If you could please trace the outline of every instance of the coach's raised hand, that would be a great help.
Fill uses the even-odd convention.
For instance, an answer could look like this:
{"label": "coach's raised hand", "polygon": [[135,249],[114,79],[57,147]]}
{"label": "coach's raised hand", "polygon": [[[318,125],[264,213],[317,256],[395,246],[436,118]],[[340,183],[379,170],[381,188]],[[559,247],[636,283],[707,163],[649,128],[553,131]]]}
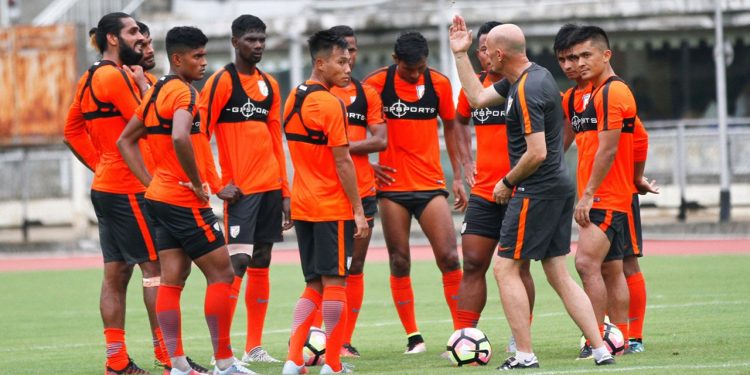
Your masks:
{"label": "coach's raised hand", "polygon": [[455,15],[450,30],[449,38],[450,40],[450,47],[454,54],[466,53],[470,49],[472,42],[472,34],[470,29],[468,31],[464,20],[460,15]]}

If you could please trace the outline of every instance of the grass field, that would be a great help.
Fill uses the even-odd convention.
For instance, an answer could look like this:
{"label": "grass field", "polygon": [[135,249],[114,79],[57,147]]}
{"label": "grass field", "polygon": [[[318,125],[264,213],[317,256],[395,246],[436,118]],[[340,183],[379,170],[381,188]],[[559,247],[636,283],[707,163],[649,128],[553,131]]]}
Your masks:
{"label": "grass field", "polygon": [[[723,255],[717,256],[646,257],[642,262],[649,294],[645,333],[645,353],[618,358],[616,367],[596,368],[591,361],[575,361],[579,333],[544,278],[539,264],[532,265],[537,287],[537,298],[532,333],[541,370],[524,373],[571,374],[595,372],[621,372],[643,374],[750,374],[750,283],[748,279],[749,255]],[[104,359],[103,335],[98,309],[98,295],[101,277],[101,270],[0,273],[0,374],[101,374]],[[364,356],[350,361],[358,373],[409,374],[492,373],[507,355],[503,351],[510,331],[503,317],[494,280],[490,279],[490,299],[479,326],[493,342],[494,356],[489,367],[455,369],[438,357],[452,331],[448,309],[444,302],[439,274],[433,262],[415,262],[412,271],[419,326],[427,341],[428,353],[414,356],[402,356],[406,340],[392,303],[388,286],[388,272],[386,263],[367,264],[365,300],[353,342]],[[274,265],[271,272],[272,292],[263,345],[278,359],[285,356],[293,305],[303,287],[300,268],[295,265]],[[209,362],[211,346],[203,314],[204,277],[195,269],[184,292],[182,301],[184,346],[187,354],[200,362]],[[144,367],[152,363],[151,339],[141,298],[140,279],[135,277],[130,287],[127,316],[127,337],[130,354]],[[245,311],[240,305],[233,329],[233,340],[236,353],[244,347]],[[281,365],[255,365],[253,370],[267,374],[279,374]]]}

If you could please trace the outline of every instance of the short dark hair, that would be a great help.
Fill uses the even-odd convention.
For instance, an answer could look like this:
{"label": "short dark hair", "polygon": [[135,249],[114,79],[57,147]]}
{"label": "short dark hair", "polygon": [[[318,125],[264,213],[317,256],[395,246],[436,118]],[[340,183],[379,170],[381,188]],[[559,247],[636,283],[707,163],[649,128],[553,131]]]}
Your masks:
{"label": "short dark hair", "polygon": [[337,34],[342,37],[346,38],[347,37],[355,37],[354,32],[354,31],[350,26],[344,25],[338,25],[330,28],[329,30]]}
{"label": "short dark hair", "polygon": [[138,27],[141,34],[145,36],[147,36],[145,35],[151,36],[150,30],[148,26],[144,23],[139,21],[136,21]]}
{"label": "short dark hair", "polygon": [[330,30],[322,30],[315,33],[308,39],[308,46],[312,60],[313,62],[317,55],[322,52],[326,52],[329,53],[333,51],[336,46],[344,50],[348,50],[348,43],[342,36]]}
{"label": "short dark hair", "polygon": [[178,53],[187,50],[193,50],[203,47],[207,44],[208,39],[202,31],[196,27],[186,26],[177,26],[179,27],[174,27],[167,32],[165,41],[167,53],[171,56],[174,53]]}
{"label": "short dark hair", "polygon": [[571,34],[570,38],[570,42],[569,46],[577,45],[586,41],[598,42],[604,44],[606,47],[606,49],[610,49],[609,39],[605,31],[601,28],[597,26],[589,25],[580,27]]}
{"label": "short dark hair", "polygon": [[96,27],[91,29],[89,32],[89,36],[93,39],[93,43],[100,53],[104,53],[107,49],[107,34],[113,34],[119,37],[121,31],[124,26],[123,22],[121,20],[124,18],[131,18],[131,16],[122,12],[114,12],[105,15],[100,19]]}
{"label": "short dark hair", "polygon": [[571,41],[571,36],[581,27],[574,24],[569,23],[562,26],[557,33],[555,38],[553,47],[555,54],[564,51],[568,49],[572,46]]}
{"label": "short dark hair", "polygon": [[414,64],[419,62],[423,59],[428,57],[429,53],[428,45],[426,40],[421,33],[414,31],[409,31],[401,34],[398,38],[394,46],[394,53],[398,59],[408,64]]}
{"label": "short dark hair", "polygon": [[483,35],[488,34],[493,28],[497,26],[502,25],[502,23],[497,21],[488,21],[481,25],[477,32],[477,40]]}
{"label": "short dark hair", "polygon": [[232,23],[231,28],[232,32],[232,36],[238,38],[248,32],[253,31],[258,31],[264,33],[266,32],[266,24],[259,18],[253,15],[245,14],[236,18]]}

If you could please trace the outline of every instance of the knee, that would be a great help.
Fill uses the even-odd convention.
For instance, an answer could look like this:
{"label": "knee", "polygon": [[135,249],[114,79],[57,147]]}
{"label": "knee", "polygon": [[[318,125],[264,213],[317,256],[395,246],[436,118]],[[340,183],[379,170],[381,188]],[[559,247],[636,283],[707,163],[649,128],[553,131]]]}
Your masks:
{"label": "knee", "polygon": [[389,261],[391,272],[392,275],[400,277],[401,276],[407,276],[410,272],[410,259],[407,257],[397,252],[391,254]]}
{"label": "knee", "polygon": [[479,276],[483,277],[489,267],[489,259],[482,259],[480,257],[464,254],[463,265],[463,269],[464,277]]}
{"label": "knee", "polygon": [[160,267],[158,262],[147,262],[139,264],[142,274],[143,278],[151,278],[160,276]]}
{"label": "knee", "polygon": [[461,265],[455,246],[453,249],[447,249],[447,251],[440,251],[441,256],[437,259],[438,267],[442,272],[447,272],[455,270],[460,269]]}
{"label": "knee", "polygon": [[597,273],[601,273],[601,266],[588,257],[582,256],[578,257],[578,255],[575,260],[575,267],[581,278],[585,278],[593,276]]}

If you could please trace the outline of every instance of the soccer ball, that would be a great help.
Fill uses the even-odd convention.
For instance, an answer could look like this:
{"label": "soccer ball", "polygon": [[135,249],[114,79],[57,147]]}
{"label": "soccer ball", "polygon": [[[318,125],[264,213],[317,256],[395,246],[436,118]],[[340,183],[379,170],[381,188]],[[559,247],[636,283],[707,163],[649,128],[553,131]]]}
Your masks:
{"label": "soccer ball", "polygon": [[446,349],[450,354],[450,360],[455,366],[471,365],[469,366],[486,365],[490,360],[492,352],[490,342],[484,333],[478,329],[474,328],[465,328],[455,331],[449,338],[447,344]]}
{"label": "soccer ball", "polygon": [[[605,327],[602,339],[603,339],[605,345],[612,355],[622,355],[624,352],[624,347],[625,343],[623,335],[621,331],[614,325],[610,323],[605,321],[604,325]],[[583,348],[586,342],[586,338],[582,335],[580,339],[579,345],[579,349]]]}
{"label": "soccer ball", "polygon": [[317,327],[311,327],[308,333],[307,339],[303,348],[303,356],[306,366],[316,366],[324,364],[324,358],[326,347],[326,333]]}
{"label": "soccer ball", "polygon": [[624,337],[621,331],[614,325],[609,323],[605,323],[605,327],[603,336],[603,340],[605,345],[612,355],[621,355],[624,353],[625,345]]}

